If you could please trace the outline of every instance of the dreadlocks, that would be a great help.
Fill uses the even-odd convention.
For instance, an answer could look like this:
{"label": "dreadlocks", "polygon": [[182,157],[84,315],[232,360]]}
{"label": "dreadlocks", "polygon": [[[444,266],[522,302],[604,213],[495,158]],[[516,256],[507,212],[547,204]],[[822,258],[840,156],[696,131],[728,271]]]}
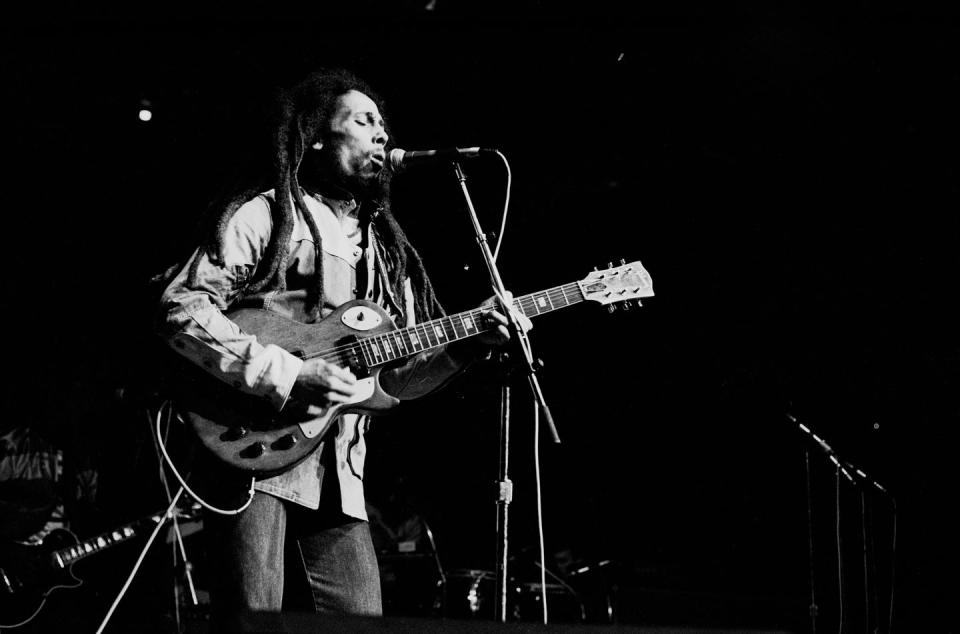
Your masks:
{"label": "dreadlocks", "polygon": [[[209,207],[201,226],[203,248],[212,258],[222,259],[226,229],[235,212],[245,203],[271,187],[276,194],[270,204],[273,229],[262,258],[245,292],[254,293],[268,289],[285,290],[288,248],[294,224],[294,205],[302,213],[316,244],[315,273],[308,295],[308,311],[316,319],[323,304],[323,281],[321,237],[316,223],[306,206],[298,176],[298,171],[308,148],[316,141],[323,141],[336,111],[339,97],[353,90],[366,94],[383,113],[383,103],[366,82],[344,69],[324,69],[311,74],[290,90],[281,90],[275,100],[276,107],[271,125],[271,168],[264,174],[245,178]],[[403,311],[404,281],[409,278],[414,294],[415,317],[417,321],[427,320],[443,313],[420,257],[392,215],[390,203],[390,171],[384,168],[379,174],[379,194],[361,201],[361,213],[368,214],[377,247],[377,256],[384,264],[392,291]],[[190,271],[190,282],[196,282],[199,259],[195,259]]]}

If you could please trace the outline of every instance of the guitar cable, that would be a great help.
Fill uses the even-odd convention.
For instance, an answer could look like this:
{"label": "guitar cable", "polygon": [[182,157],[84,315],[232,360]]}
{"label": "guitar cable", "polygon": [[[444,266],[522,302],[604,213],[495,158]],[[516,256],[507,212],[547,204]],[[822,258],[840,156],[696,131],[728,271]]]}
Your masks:
{"label": "guitar cable", "polygon": [[[171,540],[173,545],[173,565],[176,569],[178,556],[182,558],[184,575],[193,605],[198,605],[198,600],[191,572],[192,566],[189,560],[183,540],[183,536],[178,521],[178,512],[169,516],[173,526],[170,531],[175,539]],[[155,454],[158,460],[158,476],[165,492],[168,503],[173,500],[167,475],[161,455],[159,437],[153,440]],[[180,612],[180,593],[179,584],[174,585],[174,615],[178,631],[182,630]],[[168,419],[164,434],[164,445],[171,431]],[[147,415],[147,426],[149,430],[152,426],[149,407],[146,411]]]}
{"label": "guitar cable", "polygon": [[[223,509],[215,507],[204,500],[190,488],[174,464],[167,450],[162,436],[161,425],[164,418],[163,413],[167,411],[166,419],[169,423],[172,407],[172,402],[168,400],[162,403],[157,411],[156,423],[155,427],[158,444],[168,466],[180,484],[183,490],[204,508],[212,512],[223,515],[236,515],[246,510],[252,502],[255,494],[255,478],[251,477],[248,492],[248,498],[242,506],[236,509]],[[180,416],[176,413],[177,419],[186,424]]]}
{"label": "guitar cable", "polygon": [[508,160],[499,150],[494,150],[504,164],[506,172],[506,179],[505,196],[499,232],[498,232],[496,245],[492,255],[493,260],[496,261],[498,257],[506,227],[512,182],[512,172]]}
{"label": "guitar cable", "polygon": [[[101,634],[130,586],[136,574],[143,562],[151,545],[166,522],[174,517],[176,508],[182,494],[186,492],[205,508],[217,513],[229,515],[238,514],[247,508],[252,501],[254,494],[254,485],[255,479],[251,478],[248,499],[241,508],[231,510],[219,509],[208,504],[192,491],[176,468],[166,449],[162,431],[162,424],[165,418],[169,426],[172,403],[168,400],[161,404],[157,411],[156,422],[156,440],[165,460],[179,482],[181,487],[172,498],[162,518],[151,533],[139,556],[125,582],[97,630],[95,634]],[[161,477],[169,499],[169,489],[166,484],[165,478]],[[167,416],[163,417],[166,410]]]}

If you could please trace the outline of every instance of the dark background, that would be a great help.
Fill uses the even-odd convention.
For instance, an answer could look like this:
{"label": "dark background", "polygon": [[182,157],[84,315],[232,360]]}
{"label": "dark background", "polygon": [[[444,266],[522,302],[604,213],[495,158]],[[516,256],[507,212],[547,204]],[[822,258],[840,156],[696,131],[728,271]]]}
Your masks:
{"label": "dark background", "polygon": [[[475,145],[497,148],[510,160],[514,185],[499,266],[507,287],[518,295],[583,278],[595,266],[640,260],[653,277],[656,296],[627,312],[583,305],[538,319],[531,340],[545,367],[538,375],[563,443],[540,442],[546,552],[569,549],[576,559],[619,588],[621,622],[805,629],[812,573],[822,629],[887,631],[892,586],[895,630],[951,632],[956,555],[952,458],[958,387],[957,311],[960,43],[956,14],[940,6],[890,2],[768,3],[490,3],[437,0],[328,7],[323,2],[193,6],[20,7],[3,25],[7,246],[8,411],[65,438],[73,425],[101,464],[103,489],[129,492],[103,504],[105,517],[119,519],[161,507],[154,455],[144,439],[142,414],[115,390],[137,380],[144,280],[180,254],[195,219],[237,155],[249,148],[257,109],[273,88],[320,66],[345,65],[368,79],[385,96],[397,146],[411,149]],[[481,368],[446,391],[376,422],[371,432],[370,491],[375,498],[403,477],[403,495],[429,519],[448,569],[494,569],[499,386],[492,368]],[[397,216],[420,251],[448,311],[466,310],[491,294],[455,178],[441,165],[397,177]],[[513,383],[511,547],[521,572],[538,546],[531,404],[523,380]],[[505,185],[503,164],[488,157],[463,164],[481,225],[498,231]],[[896,499],[839,480],[825,457],[785,415],[797,416]],[[808,500],[812,508],[815,557],[808,557]],[[137,120],[142,99],[151,103],[154,120]]]}

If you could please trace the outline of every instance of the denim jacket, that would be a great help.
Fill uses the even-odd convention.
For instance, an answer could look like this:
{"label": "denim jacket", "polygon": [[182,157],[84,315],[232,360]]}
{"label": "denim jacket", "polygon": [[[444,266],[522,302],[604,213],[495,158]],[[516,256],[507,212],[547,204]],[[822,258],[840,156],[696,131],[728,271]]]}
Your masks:
{"label": "denim jacket", "polygon": [[[304,323],[311,320],[304,306],[315,265],[315,243],[306,221],[296,206],[286,274],[287,289],[247,294],[243,293],[264,252],[273,227],[269,200],[275,195],[270,190],[240,207],[228,224],[222,257],[214,257],[199,248],[166,288],[161,300],[158,331],[176,352],[242,392],[260,397],[282,410],[304,361],[275,345],[261,345],[255,336],[244,332],[223,314],[228,308],[255,307],[270,310]],[[397,320],[401,301],[407,318],[401,327],[413,325],[413,295],[407,279],[403,298],[394,298],[383,264],[374,256],[373,233],[360,226],[357,205],[311,195],[303,196],[321,234],[324,282],[324,304],[319,315],[323,318],[341,304],[360,297],[379,303]],[[366,520],[362,481],[366,449],[364,435],[370,420],[355,414],[342,414],[329,435],[309,457],[287,472],[256,482],[256,489],[311,508],[319,507],[322,482],[327,468],[320,460],[324,444],[332,440],[343,513]],[[380,373],[381,387],[400,400],[416,398],[441,387],[464,367],[442,347],[411,357],[402,367]],[[199,257],[198,274],[194,284],[188,280],[190,265]],[[361,248],[364,232],[368,238],[368,247]],[[359,289],[358,280],[369,281]]]}

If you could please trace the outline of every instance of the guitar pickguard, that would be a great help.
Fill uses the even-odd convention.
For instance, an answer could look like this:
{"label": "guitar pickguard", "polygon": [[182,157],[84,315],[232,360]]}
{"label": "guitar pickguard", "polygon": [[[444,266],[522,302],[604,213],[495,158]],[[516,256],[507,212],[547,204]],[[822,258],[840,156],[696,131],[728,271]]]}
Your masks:
{"label": "guitar pickguard", "polygon": [[[315,406],[309,406],[307,411],[310,412],[312,408],[316,407],[315,411],[318,418],[308,422],[298,423],[300,429],[306,438],[314,438],[325,430],[327,426],[326,423],[327,419],[326,414],[330,408],[322,408]],[[364,379],[360,379],[357,383],[359,390],[353,399],[348,402],[348,404],[356,404],[361,403],[373,397],[376,387],[376,382],[373,376]]]}

